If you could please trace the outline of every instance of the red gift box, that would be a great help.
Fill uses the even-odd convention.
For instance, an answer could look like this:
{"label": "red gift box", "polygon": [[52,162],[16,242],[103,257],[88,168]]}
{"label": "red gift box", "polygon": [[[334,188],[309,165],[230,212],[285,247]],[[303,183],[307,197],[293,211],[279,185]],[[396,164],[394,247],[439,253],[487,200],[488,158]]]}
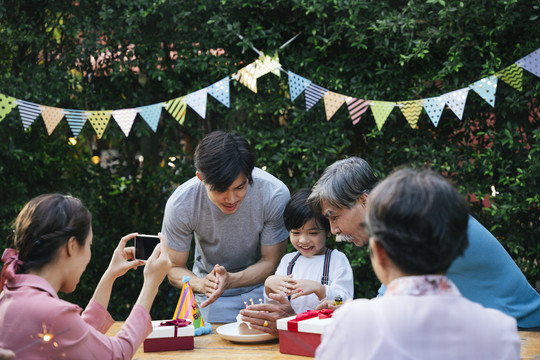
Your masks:
{"label": "red gift box", "polygon": [[279,332],[279,344],[281,353],[314,357],[316,348],[318,347],[321,341],[321,335],[327,325],[332,321],[331,316],[332,310],[322,310],[320,311],[309,311],[298,315],[277,320],[277,328]]}
{"label": "red gift box", "polygon": [[[194,326],[188,321],[189,325],[184,324],[181,327],[173,325],[172,321],[152,321],[153,331],[145,340],[143,344],[143,352],[150,352],[166,351],[177,350],[190,350],[194,348]],[[161,324],[171,323],[171,325],[163,325]]]}

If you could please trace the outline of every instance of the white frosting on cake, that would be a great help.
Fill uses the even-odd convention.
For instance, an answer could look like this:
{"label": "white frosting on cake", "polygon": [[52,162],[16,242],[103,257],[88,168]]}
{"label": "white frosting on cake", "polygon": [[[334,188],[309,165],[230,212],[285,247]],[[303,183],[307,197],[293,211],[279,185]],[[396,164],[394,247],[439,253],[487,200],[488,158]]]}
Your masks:
{"label": "white frosting on cake", "polygon": [[250,323],[242,320],[242,315],[238,314],[236,318],[236,319],[238,326],[238,330],[241,335],[245,335],[260,334],[265,333],[263,332],[252,328]]}

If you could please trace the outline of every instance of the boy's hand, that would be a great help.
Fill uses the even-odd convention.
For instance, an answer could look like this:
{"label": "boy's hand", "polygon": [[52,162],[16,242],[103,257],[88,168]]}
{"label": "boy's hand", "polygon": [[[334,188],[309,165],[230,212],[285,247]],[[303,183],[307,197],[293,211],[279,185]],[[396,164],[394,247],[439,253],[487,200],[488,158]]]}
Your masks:
{"label": "boy's hand", "polygon": [[283,293],[288,296],[292,294],[296,284],[296,280],[292,278],[292,275],[287,276],[277,275],[269,276],[265,282],[265,290],[267,295],[271,293]]}
{"label": "boy's hand", "polygon": [[301,296],[309,295],[310,294],[315,293],[320,301],[326,297],[326,287],[322,284],[315,281],[302,279],[296,280],[296,284],[292,290],[292,294],[291,300],[295,299]]}

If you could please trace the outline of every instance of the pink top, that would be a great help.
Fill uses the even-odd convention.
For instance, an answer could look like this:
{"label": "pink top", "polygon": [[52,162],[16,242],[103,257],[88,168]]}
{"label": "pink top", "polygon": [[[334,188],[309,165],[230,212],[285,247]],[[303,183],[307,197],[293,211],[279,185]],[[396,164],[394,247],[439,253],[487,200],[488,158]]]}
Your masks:
{"label": "pink top", "polygon": [[463,297],[455,285],[447,277],[435,275],[400,277],[391,282],[384,296],[369,300],[365,299],[358,299],[345,304],[334,312],[333,321],[324,331],[321,343],[316,352],[315,359],[389,359],[440,360],[461,359],[490,360],[494,359],[520,360],[520,339],[518,335],[516,320],[495,309],[488,309]]}
{"label": "pink top", "polygon": [[124,325],[115,337],[104,335],[114,322],[108,311],[92,299],[81,316],[81,307],[60,299],[50,284],[40,276],[25,274],[10,274],[0,295],[0,346],[14,351],[43,338],[43,333],[56,334],[48,343],[42,341],[17,353],[15,359],[73,359],[77,358],[92,359],[131,359],[140,345],[152,330],[150,314],[143,306],[135,305]]}

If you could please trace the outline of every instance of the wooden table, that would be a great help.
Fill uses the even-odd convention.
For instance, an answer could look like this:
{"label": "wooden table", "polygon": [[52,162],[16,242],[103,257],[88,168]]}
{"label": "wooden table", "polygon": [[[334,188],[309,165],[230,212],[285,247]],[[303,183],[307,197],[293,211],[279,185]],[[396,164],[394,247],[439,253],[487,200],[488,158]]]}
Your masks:
{"label": "wooden table", "polygon": [[[161,352],[144,353],[142,345],[138,349],[133,359],[188,359],[225,359],[229,360],[238,359],[248,359],[259,360],[268,359],[272,360],[277,359],[310,359],[306,357],[279,353],[279,344],[277,339],[268,342],[245,344],[231,342],[223,339],[214,331],[220,324],[213,326],[214,330],[210,335],[195,336],[194,341],[194,350],[188,350]],[[521,339],[521,360],[540,360],[540,332],[528,332],[520,331],[519,335]],[[113,336],[118,332],[124,322],[116,322],[106,334]]]}

